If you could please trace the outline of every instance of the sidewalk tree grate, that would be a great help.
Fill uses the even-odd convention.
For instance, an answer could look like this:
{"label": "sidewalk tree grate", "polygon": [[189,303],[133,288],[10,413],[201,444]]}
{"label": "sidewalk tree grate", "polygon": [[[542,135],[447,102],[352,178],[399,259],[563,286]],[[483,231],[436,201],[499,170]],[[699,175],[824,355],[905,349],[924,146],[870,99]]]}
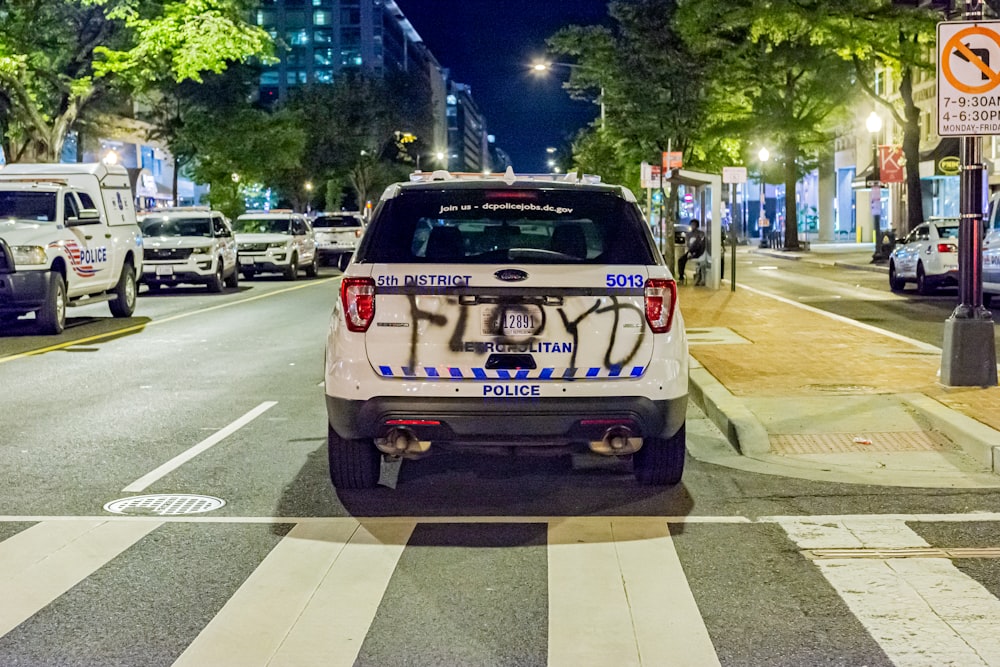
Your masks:
{"label": "sidewalk tree grate", "polygon": [[792,455],[799,454],[848,453],[865,452],[941,452],[958,450],[956,446],[939,433],[926,431],[906,431],[900,432],[806,434],[794,434],[770,435],[771,450],[776,453]]}
{"label": "sidewalk tree grate", "polygon": [[128,497],[112,501],[104,505],[104,510],[115,514],[168,516],[194,514],[208,512],[221,508],[226,504],[224,500],[210,496],[187,494],[152,494],[147,495]]}
{"label": "sidewalk tree grate", "polygon": [[689,345],[709,345],[750,344],[749,340],[741,336],[728,327],[699,327],[686,329]]}
{"label": "sidewalk tree grate", "polygon": [[808,550],[801,552],[805,557],[811,560],[844,559],[876,559],[881,560],[899,558],[934,558],[957,559],[982,558],[993,559],[1000,558],[1000,548],[993,547],[977,548],[946,548],[924,547],[907,547],[903,548],[832,548]]}
{"label": "sidewalk tree grate", "polygon": [[839,394],[862,394],[885,393],[874,386],[859,384],[810,384],[805,386],[806,389],[819,392]]}

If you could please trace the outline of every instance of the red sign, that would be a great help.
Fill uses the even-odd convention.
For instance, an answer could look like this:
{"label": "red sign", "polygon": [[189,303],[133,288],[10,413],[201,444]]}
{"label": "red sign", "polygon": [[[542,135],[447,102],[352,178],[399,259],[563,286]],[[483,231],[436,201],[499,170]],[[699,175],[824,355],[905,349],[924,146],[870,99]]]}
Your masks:
{"label": "red sign", "polygon": [[682,152],[662,152],[662,168],[664,172],[674,168],[682,168]]}
{"label": "red sign", "polygon": [[901,183],[904,181],[903,154],[901,146],[897,145],[880,145],[878,148],[879,170],[879,178],[882,183]]}

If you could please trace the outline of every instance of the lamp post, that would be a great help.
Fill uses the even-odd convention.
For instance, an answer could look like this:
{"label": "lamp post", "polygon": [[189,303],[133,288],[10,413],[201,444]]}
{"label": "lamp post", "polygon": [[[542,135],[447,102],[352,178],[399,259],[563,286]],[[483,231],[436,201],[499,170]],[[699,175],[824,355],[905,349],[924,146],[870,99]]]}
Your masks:
{"label": "lamp post", "polygon": [[[578,69],[594,72],[594,70],[578,64],[572,63],[545,61],[536,61],[532,66],[533,71],[540,74],[550,71],[554,67],[564,67],[571,70]],[[599,83],[599,89],[600,89],[598,101],[600,108],[600,124],[602,131],[606,126],[606,109],[604,100],[605,94],[603,83]]]}
{"label": "lamp post", "polygon": [[885,260],[881,236],[881,193],[880,170],[878,151],[879,134],[882,128],[882,118],[873,110],[866,120],[866,127],[872,138],[872,173],[869,179],[871,207],[875,240],[875,247],[872,257],[872,264]]}
{"label": "lamp post", "polygon": [[761,237],[760,247],[764,248],[768,247],[767,234],[771,225],[767,220],[765,211],[766,197],[766,183],[764,173],[764,167],[770,156],[769,151],[766,147],[762,147],[758,153],[758,157],[761,163],[760,194],[760,207],[758,223],[758,228],[760,229]]}

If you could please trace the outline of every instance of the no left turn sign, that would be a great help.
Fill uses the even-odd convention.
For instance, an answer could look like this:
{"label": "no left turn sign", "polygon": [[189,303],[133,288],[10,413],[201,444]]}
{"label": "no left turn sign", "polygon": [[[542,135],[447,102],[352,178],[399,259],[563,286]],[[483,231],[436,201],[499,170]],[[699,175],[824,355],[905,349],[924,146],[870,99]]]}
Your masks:
{"label": "no left turn sign", "polygon": [[1000,21],[979,22],[942,22],[937,25],[937,103],[938,117],[937,127],[939,136],[967,136],[1000,134]]}

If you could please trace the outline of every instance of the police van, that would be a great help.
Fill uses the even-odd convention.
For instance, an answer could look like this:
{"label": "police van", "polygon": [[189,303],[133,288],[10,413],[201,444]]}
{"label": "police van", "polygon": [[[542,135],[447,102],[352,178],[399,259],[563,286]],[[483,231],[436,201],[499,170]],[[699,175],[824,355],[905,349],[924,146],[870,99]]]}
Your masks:
{"label": "police van", "polygon": [[459,448],[480,452],[562,452],[578,450],[631,459],[638,483],[660,485],[678,483],[684,467],[688,368],[687,343],[673,276],[659,253],[631,191],[577,176],[517,176],[511,169],[498,176],[417,173],[385,190],[343,280],[328,332],[325,372],[329,467],[333,486],[344,489],[368,488],[378,484],[381,457],[412,457]]}
{"label": "police van", "polygon": [[0,169],[0,326],[34,312],[37,332],[56,335],[64,330],[67,307],[107,301],[114,317],[129,317],[134,313],[137,291],[136,280],[142,268],[143,250],[128,174],[123,166],[95,163],[91,164],[11,164]]}

